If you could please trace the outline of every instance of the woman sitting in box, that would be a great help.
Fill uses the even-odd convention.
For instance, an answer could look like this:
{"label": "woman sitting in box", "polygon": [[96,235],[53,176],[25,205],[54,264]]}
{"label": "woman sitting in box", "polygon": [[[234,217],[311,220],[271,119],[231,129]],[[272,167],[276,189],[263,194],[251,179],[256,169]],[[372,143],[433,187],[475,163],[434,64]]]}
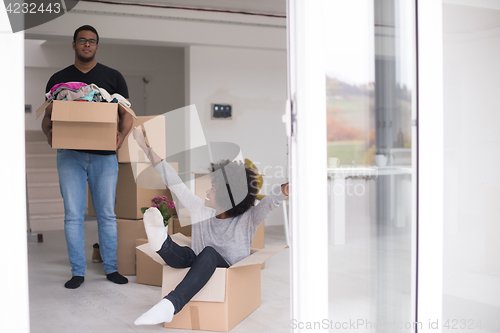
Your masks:
{"label": "woman sitting in box", "polygon": [[[159,254],[168,266],[175,268],[192,267],[176,288],[134,322],[137,325],[151,325],[172,321],[174,315],[180,311],[203,287],[209,280],[217,267],[227,268],[250,255],[250,249],[256,229],[271,211],[280,205],[289,193],[288,182],[275,189],[257,205],[253,206],[258,189],[255,185],[255,173],[240,162],[223,161],[212,165],[212,187],[206,191],[207,195],[204,201],[193,194],[181,180],[173,168],[159,157],[146,142],[141,127],[133,131],[134,137],[167,186],[190,212],[192,221],[192,248],[178,246],[167,233],[161,213],[155,208],[149,208],[144,214],[144,224],[151,249]],[[243,197],[236,192],[243,189]],[[231,202],[228,207],[228,196]]]}

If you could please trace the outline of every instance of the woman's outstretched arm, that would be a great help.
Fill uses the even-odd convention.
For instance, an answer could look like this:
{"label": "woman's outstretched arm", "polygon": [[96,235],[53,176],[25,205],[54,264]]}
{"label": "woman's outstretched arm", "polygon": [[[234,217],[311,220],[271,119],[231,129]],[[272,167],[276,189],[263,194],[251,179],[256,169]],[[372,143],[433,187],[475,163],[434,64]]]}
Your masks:
{"label": "woman's outstretched arm", "polygon": [[279,187],[275,186],[271,189],[271,193],[267,195],[255,206],[251,208],[243,214],[248,216],[251,222],[256,229],[262,221],[264,221],[271,211],[277,207],[288,197],[289,193],[289,183],[285,183]]}
{"label": "woman's outstretched arm", "polygon": [[150,160],[154,168],[155,167],[161,163],[162,159],[163,158],[159,157],[147,143],[142,129],[141,127],[135,127],[132,134],[134,138],[139,146],[144,152],[149,160]]}
{"label": "woman's outstretched arm", "polygon": [[185,207],[189,210],[191,214],[196,213],[201,213],[202,210],[206,210],[203,200],[196,196],[184,183],[170,164],[162,160],[146,142],[145,139],[144,134],[141,127],[136,127],[133,132],[133,136],[142,150],[143,150],[147,157],[151,162],[156,171],[160,174],[164,183],[179,199]]}

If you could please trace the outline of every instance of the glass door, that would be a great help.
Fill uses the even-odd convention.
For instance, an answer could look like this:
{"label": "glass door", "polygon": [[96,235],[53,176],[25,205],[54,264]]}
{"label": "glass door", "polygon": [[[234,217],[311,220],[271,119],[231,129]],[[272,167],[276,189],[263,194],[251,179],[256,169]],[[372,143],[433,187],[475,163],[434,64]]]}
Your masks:
{"label": "glass door", "polygon": [[413,1],[383,0],[369,0],[350,2],[335,0],[324,0],[326,97],[329,215],[329,316],[332,320],[334,329],[370,332],[414,332],[415,312],[414,302],[415,284],[415,240],[412,184],[415,180],[412,155],[415,140],[412,130],[412,120],[415,116],[415,10]]}
{"label": "glass door", "polygon": [[[326,283],[315,290],[327,296],[326,304],[328,310],[324,318],[317,316],[301,317],[300,300],[306,287],[300,287],[308,277],[293,272],[292,330],[318,329],[326,331],[359,332],[414,332],[416,328],[416,179],[416,17],[415,1],[395,0],[322,0],[318,1],[290,1],[290,43],[292,119],[292,180],[295,191],[292,190],[292,270],[301,270],[301,258],[308,245],[321,249],[317,243],[325,242],[327,269],[308,267],[309,275],[324,275],[325,281],[315,277],[314,284]],[[303,214],[302,191],[308,188],[300,182],[316,182],[318,176],[319,182],[308,195],[313,195],[318,204],[310,216],[321,217],[320,211],[325,210],[326,227]],[[326,131],[323,138],[313,132],[307,132],[306,123],[316,123],[316,131]],[[316,155],[301,151],[302,144],[319,151]],[[311,71],[321,72],[322,83],[318,85]],[[314,159],[314,166],[309,166],[302,161],[304,156]],[[309,235],[314,227],[317,233],[326,232],[315,239]],[[321,97],[311,92],[303,93],[313,86],[320,92]],[[317,54],[303,50],[300,46],[314,50]],[[324,103],[314,102],[313,98],[322,98]],[[310,169],[322,174],[309,175]],[[310,22],[311,15],[315,15],[315,22]],[[318,295],[318,301],[323,302],[324,298]],[[326,198],[326,206],[321,205]]]}

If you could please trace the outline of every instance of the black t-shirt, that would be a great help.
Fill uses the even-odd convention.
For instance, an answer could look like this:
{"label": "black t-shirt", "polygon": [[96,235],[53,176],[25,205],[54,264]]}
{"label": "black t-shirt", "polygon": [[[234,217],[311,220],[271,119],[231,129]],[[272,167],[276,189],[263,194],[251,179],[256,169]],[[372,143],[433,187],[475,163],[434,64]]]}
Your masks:
{"label": "black t-shirt", "polygon": [[[99,87],[105,89],[110,95],[117,93],[128,99],[129,97],[126,82],[121,73],[116,70],[101,64],[97,62],[96,66],[86,73],[82,72],[73,65],[71,65],[52,75],[46,86],[45,92],[48,93],[53,86],[60,83],[73,82],[82,82],[89,85],[93,83]],[[85,152],[107,155],[115,154],[115,151],[99,151],[94,150]]]}
{"label": "black t-shirt", "polygon": [[73,65],[69,66],[62,70],[52,75],[47,84],[45,92],[48,93],[53,86],[60,83],[73,82],[82,82],[89,85],[93,83],[100,87],[105,89],[110,95],[117,93],[126,98],[129,98],[127,85],[121,73],[116,70],[101,64],[97,63],[95,67],[85,74],[79,70]]}

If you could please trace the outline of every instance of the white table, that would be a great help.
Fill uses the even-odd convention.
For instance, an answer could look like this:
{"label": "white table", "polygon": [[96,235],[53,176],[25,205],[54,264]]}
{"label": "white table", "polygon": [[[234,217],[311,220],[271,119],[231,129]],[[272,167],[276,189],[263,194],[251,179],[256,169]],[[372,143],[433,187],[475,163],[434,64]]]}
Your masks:
{"label": "white table", "polygon": [[[346,212],[345,208],[346,186],[346,179],[351,177],[354,178],[360,178],[384,176],[391,176],[390,181],[390,206],[391,216],[394,217],[395,213],[395,183],[394,176],[399,175],[411,175],[412,171],[411,166],[361,167],[339,167],[327,169],[328,177],[329,213],[329,245],[341,245],[345,244]],[[396,219],[397,222],[403,219]]]}

